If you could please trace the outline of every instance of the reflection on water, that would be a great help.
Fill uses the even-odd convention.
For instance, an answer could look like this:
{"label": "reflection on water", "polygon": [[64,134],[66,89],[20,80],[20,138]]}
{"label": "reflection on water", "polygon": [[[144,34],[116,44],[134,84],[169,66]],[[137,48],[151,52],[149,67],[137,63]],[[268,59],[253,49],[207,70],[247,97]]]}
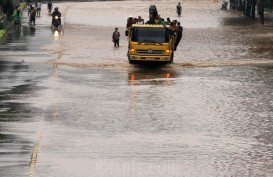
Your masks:
{"label": "reflection on water", "polygon": [[[143,124],[143,118],[147,124],[152,123],[156,118],[154,117],[165,117],[164,113],[162,114],[158,111],[153,112],[153,106],[158,107],[165,108],[166,113],[167,112],[166,108],[170,109],[169,101],[171,94],[171,86],[174,82],[173,79],[179,77],[177,72],[171,68],[165,65],[157,66],[159,65],[142,66],[144,65],[138,65],[128,71],[128,84],[130,87],[129,103],[128,112],[128,126],[130,131],[134,132],[138,131],[144,127],[140,128],[139,126]],[[158,87],[164,86],[164,88],[156,90],[153,86],[160,86]],[[150,115],[141,115],[145,112]],[[152,117],[153,121],[151,123],[150,120]]]}
{"label": "reflection on water", "polygon": [[29,26],[30,35],[34,36],[32,35],[35,35],[35,31],[36,31],[35,27],[30,26],[30,28]]}
{"label": "reflection on water", "polygon": [[[130,141],[122,145],[126,152],[122,159],[131,155],[132,159],[118,165],[125,164],[125,174],[127,169],[137,172],[136,164],[149,171],[148,166],[157,170],[150,172],[150,176],[155,176],[161,174],[157,167],[164,169],[163,176],[185,175],[190,177],[231,176],[246,177],[253,176],[261,177],[271,174],[273,161],[272,148],[272,127],[273,123],[272,118],[272,84],[273,80],[272,71],[272,66],[264,67],[244,67],[206,68],[185,70],[180,73],[174,84],[155,87],[153,81],[161,78],[151,77],[151,81],[145,77],[130,81],[131,90],[128,116],[131,134],[123,141]],[[101,161],[104,166],[119,163],[119,157],[115,159]],[[135,142],[140,144],[134,144],[137,148],[129,148],[135,152],[131,154],[126,147]],[[149,176],[138,170],[140,176]],[[116,171],[120,167],[114,167]],[[140,76],[146,72],[142,71]],[[120,175],[118,171],[113,172]],[[134,81],[139,83],[134,85]],[[130,139],[134,139],[133,143]]]}
{"label": "reflection on water", "polygon": [[58,40],[61,35],[63,35],[63,31],[53,30],[52,32],[55,40]]}
{"label": "reflection on water", "polygon": [[37,91],[40,89],[36,84],[35,78],[40,74],[33,73],[30,65],[22,62],[0,62],[0,176],[26,176],[29,169],[30,159],[33,147],[34,141],[32,137],[37,126],[35,122],[39,122],[39,116],[33,116],[37,111],[29,99],[35,96],[34,90]]}
{"label": "reflection on water", "polygon": [[165,67],[156,66],[144,67],[143,65],[143,68],[132,68],[128,73],[128,80],[129,82],[138,81],[149,82],[149,84],[152,84],[153,81],[155,85],[156,83],[157,82],[164,82],[169,80],[169,82],[171,78],[175,78],[179,76],[178,75],[176,71],[171,68]]}
{"label": "reflection on water", "polygon": [[55,30],[54,33],[54,38],[56,41],[59,37],[59,32]]}
{"label": "reflection on water", "polygon": [[172,77],[172,76],[169,72],[156,74],[157,73],[139,73],[131,72],[129,76],[129,80],[131,81],[140,80],[147,80],[161,78],[167,78],[167,79]]}
{"label": "reflection on water", "polygon": [[36,27],[34,26],[30,26],[26,25],[28,26],[23,26],[23,27],[22,31],[24,36],[34,36],[36,31]]}

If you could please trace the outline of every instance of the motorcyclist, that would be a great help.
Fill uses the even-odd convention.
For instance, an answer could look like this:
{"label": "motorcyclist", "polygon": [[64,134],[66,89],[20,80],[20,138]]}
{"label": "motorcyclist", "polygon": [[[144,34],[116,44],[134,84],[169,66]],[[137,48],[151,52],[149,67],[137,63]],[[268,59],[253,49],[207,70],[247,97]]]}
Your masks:
{"label": "motorcyclist", "polygon": [[59,18],[59,22],[61,25],[61,20],[60,16],[61,18],[61,14],[58,10],[58,7],[56,7],[55,6],[54,11],[52,14],[52,24],[53,24],[55,20],[55,16],[58,16]]}

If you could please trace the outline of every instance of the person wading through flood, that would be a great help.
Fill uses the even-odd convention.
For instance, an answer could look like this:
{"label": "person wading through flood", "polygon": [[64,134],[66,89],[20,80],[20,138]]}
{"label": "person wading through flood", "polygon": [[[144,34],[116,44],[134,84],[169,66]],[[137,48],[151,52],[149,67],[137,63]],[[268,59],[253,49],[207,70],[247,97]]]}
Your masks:
{"label": "person wading through flood", "polygon": [[114,47],[119,47],[119,42],[120,34],[117,27],[116,26],[114,33],[113,31],[112,40],[114,43]]}
{"label": "person wading through flood", "polygon": [[37,15],[35,16],[40,16],[41,8],[41,2],[39,0],[37,3]]}
{"label": "person wading through flood", "polygon": [[34,26],[35,25],[36,15],[36,8],[34,8],[31,4],[30,7],[30,18],[29,23],[31,26],[32,22]]}
{"label": "person wading through flood", "polygon": [[176,11],[179,17],[181,16],[182,8],[181,3],[180,5],[180,1],[176,7]]}
{"label": "person wading through flood", "polygon": [[51,1],[49,0],[47,5],[48,13],[51,14],[52,9],[53,5]]}

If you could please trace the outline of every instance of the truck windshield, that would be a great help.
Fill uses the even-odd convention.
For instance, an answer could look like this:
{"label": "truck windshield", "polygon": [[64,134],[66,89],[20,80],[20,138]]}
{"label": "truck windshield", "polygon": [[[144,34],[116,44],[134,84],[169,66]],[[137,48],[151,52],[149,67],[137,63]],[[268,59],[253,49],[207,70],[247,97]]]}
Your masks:
{"label": "truck windshield", "polygon": [[132,29],[132,35],[131,40],[134,42],[138,42],[142,43],[143,42],[160,43],[164,43],[169,42],[169,30],[166,28],[158,28],[150,27],[152,28],[146,27],[135,27],[133,28]]}

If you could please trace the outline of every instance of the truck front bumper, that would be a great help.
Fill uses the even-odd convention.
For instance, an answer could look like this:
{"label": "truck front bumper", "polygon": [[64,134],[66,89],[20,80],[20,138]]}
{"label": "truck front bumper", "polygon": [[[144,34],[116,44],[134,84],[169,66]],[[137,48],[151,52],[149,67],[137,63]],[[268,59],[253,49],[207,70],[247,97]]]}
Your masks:
{"label": "truck front bumper", "polygon": [[157,56],[141,55],[128,55],[128,59],[132,61],[151,61],[156,62],[154,61],[162,62],[166,62],[171,61],[172,57],[171,59],[171,56]]}

